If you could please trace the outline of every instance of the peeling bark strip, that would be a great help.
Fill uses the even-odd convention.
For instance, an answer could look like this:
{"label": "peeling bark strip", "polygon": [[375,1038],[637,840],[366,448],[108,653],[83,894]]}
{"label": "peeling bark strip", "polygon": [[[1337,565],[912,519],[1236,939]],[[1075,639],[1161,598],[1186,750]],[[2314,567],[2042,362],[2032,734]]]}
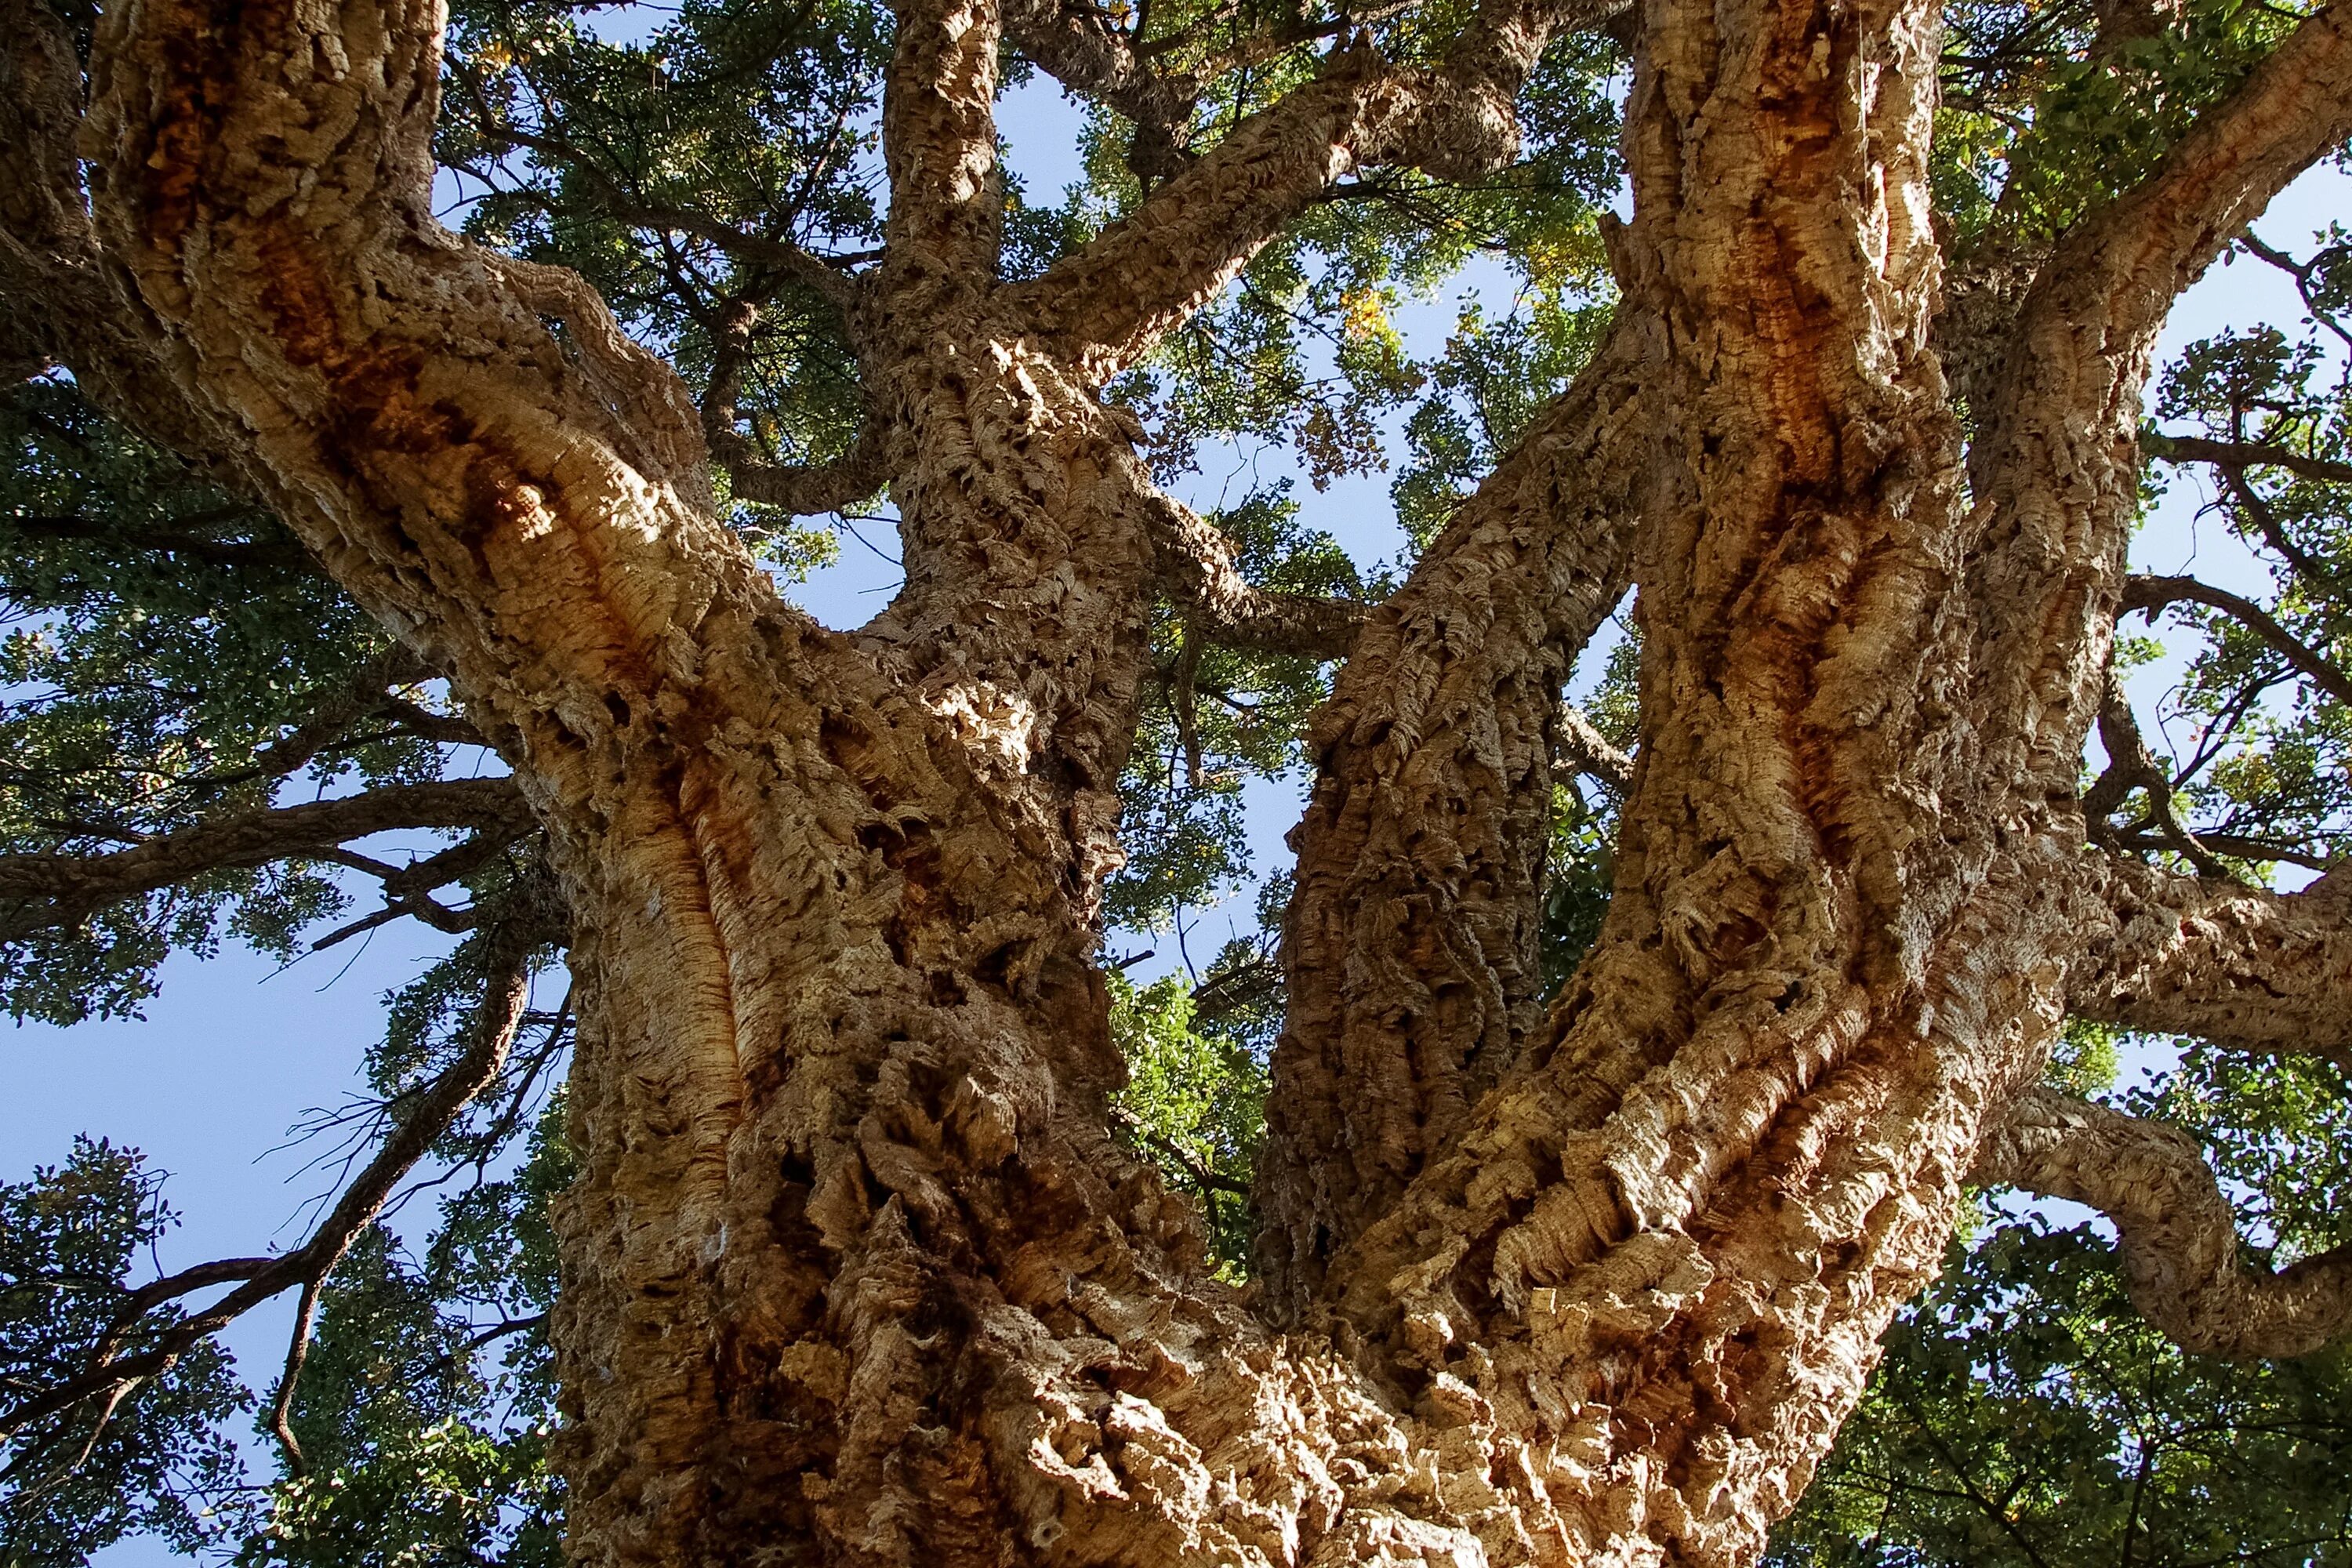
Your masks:
{"label": "peeling bark strip", "polygon": [[[114,409],[266,497],[336,579],[454,685],[547,833],[576,926],[575,1131],[587,1173],[562,1205],[564,1451],[574,1559],[616,1568],[740,1563],[1745,1563],[1800,1490],[1862,1386],[1886,1321],[1934,1265],[1980,1142],[1997,1169],[2114,1208],[2157,1320],[2227,1350],[2304,1345],[2341,1325],[2339,1265],[2247,1277],[2187,1151],[2077,1109],[2023,1102],[2062,1007],[2273,1048],[2343,1049],[2351,976],[2331,892],[2275,899],[2115,868],[2086,851],[2072,794],[2119,595],[2140,386],[2165,305],[2289,177],[2352,132],[2352,47],[2340,6],[2311,18],[2137,191],[2073,233],[2035,276],[1968,464],[1928,332],[1939,286],[1927,179],[1938,40],[1926,1],[1658,0],[1639,17],[1622,322],[1594,365],[1480,490],[1391,603],[1370,610],[1255,594],[1213,531],[1156,491],[1099,387],[1347,174],[1381,163],[1467,175],[1509,155],[1512,100],[1548,37],[1602,8],[1488,0],[1430,64],[1399,65],[1355,45],[1157,188],[1131,221],[1036,280],[999,283],[995,0],[901,0],[883,125],[893,197],[884,258],[845,303],[877,426],[837,473],[769,479],[800,500],[887,481],[903,518],[907,588],[859,634],[828,634],[785,604],[714,514],[700,416],[576,278],[474,248],[428,214],[442,11],[430,0],[119,0],[100,28],[78,178],[71,43],[33,0],[4,0],[0,290],[69,307],[0,343],[11,364],[59,359]],[[1182,598],[1211,636],[1350,659],[1311,736],[1318,773],[1286,939],[1290,993],[1264,1180],[1267,1280],[1251,1296],[1209,1277],[1196,1216],[1108,1137],[1104,1099],[1118,1076],[1095,936],[1156,593]],[[1643,733],[1603,939],[1547,1019],[1529,963],[1563,669],[1632,578],[1644,638]],[[1142,103],[1153,86],[1099,36],[1023,0],[1013,22],[1057,71]],[[169,842],[126,852],[109,888],[138,889]],[[74,888],[17,865],[17,892],[69,904]]]}

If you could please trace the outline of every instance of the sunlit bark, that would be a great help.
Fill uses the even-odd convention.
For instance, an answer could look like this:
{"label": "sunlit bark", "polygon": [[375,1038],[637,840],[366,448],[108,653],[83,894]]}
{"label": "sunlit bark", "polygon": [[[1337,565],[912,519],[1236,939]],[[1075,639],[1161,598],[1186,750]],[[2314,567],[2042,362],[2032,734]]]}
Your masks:
{"label": "sunlit bark", "polygon": [[[1626,298],[1614,337],[1382,607],[1275,599],[1247,587],[1213,530],[1159,493],[1098,388],[1351,167],[1482,170],[1510,154],[1510,98],[1569,7],[1485,5],[1438,64],[1406,69],[1357,47],[1155,191],[1130,224],[1027,286],[998,284],[992,0],[902,0],[883,122],[893,196],[886,256],[846,305],[875,424],[842,484],[888,483],[902,517],[906,588],[857,634],[829,633],[787,605],[714,513],[703,414],[573,276],[499,257],[443,231],[427,208],[442,14],[429,0],[341,0],[327,8],[126,0],[102,24],[80,145],[95,162],[84,215],[56,29],[11,32],[10,162],[42,199],[8,198],[2,289],[115,312],[0,342],[12,365],[61,359],[113,406],[263,495],[334,577],[457,692],[545,830],[571,911],[579,1030],[572,1108],[586,1173],[560,1212],[572,1551],[581,1563],[1748,1563],[1858,1397],[1882,1330],[1940,1256],[1981,1141],[2104,1203],[2099,1160],[2011,1116],[2065,1005],[2275,1046],[2225,994],[2294,940],[2329,956],[2294,1026],[2320,1045],[2344,1014],[2337,936],[2285,902],[2157,883],[2101,903],[2073,793],[2119,598],[2140,386],[2165,305],[2288,178],[2352,131],[2352,52],[2337,9],[2312,18],[2137,192],[2061,245],[1976,381],[2006,395],[1969,455],[1930,335],[1941,264],[1928,214],[1938,19],[1922,0],[1813,8],[1662,0],[1642,13],[1627,136],[1635,213],[1614,249]],[[1096,943],[1156,595],[1186,601],[1213,637],[1349,659],[1317,726],[1266,1174],[1268,1279],[1248,1293],[1211,1279],[1196,1215],[1106,1130],[1118,1072]],[[1631,575],[1643,637],[1643,730],[1601,942],[1545,1017],[1530,955],[1561,679]],[[2134,1255],[2218,1257],[2208,1198],[2128,1197]]]}
{"label": "sunlit bark", "polygon": [[2192,1138],[2177,1128],[2128,1116],[2105,1106],[2035,1089],[2023,1096],[2006,1124],[1987,1141],[1978,1173],[1983,1180],[2092,1205],[2113,1220],[2122,1243],[2125,1276],[2134,1304],[2157,1328],[2188,1350],[2203,1354],[2245,1359],[2307,1355],[2352,1331],[2352,1247],[2336,1247],[2273,1271],[2243,1259],[2233,1211]]}

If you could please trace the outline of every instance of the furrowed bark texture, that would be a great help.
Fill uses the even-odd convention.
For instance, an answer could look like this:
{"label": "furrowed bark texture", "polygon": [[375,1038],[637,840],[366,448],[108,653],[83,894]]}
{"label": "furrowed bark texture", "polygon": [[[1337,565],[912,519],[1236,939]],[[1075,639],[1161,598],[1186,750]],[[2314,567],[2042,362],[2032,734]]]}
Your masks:
{"label": "furrowed bark texture", "polygon": [[[7,65],[39,139],[7,151],[58,202],[5,195],[5,289],[104,290],[113,336],[0,349],[147,370],[116,405],[262,494],[328,569],[457,689],[542,822],[576,921],[575,1131],[586,1173],[560,1209],[572,1553],[584,1564],[1744,1563],[1857,1398],[1887,1319],[1935,1265],[1979,1142],[2036,1072],[2063,1005],[2336,1049],[2340,934],[2300,904],[2093,870],[2070,798],[2119,591],[2136,403],[2161,303],[2352,110],[2336,14],[2308,22],[2156,184],[2064,248],[2021,311],[2013,410],[1980,445],[1964,512],[1958,433],[1927,334],[1937,296],[1926,167],[1938,55],[1932,5],[1659,0],[1643,13],[1628,130],[1636,215],[1618,247],[1625,324],[1378,611],[1256,595],[1213,532],[1151,488],[1127,417],[1092,394],[1339,177],[1371,162],[1469,172],[1508,152],[1508,98],[1567,8],[1488,4],[1438,67],[1389,68],[1356,47],[1156,191],[1131,225],[1030,284],[998,285],[993,0],[902,0],[882,124],[893,193],[886,258],[851,306],[908,566],[899,598],[857,634],[828,633],[789,606],[713,513],[700,416],[575,278],[474,248],[429,216],[440,13],[431,0],[121,0],[102,24],[81,143],[95,168],[84,238],[56,36],[12,35]],[[1209,1277],[1196,1216],[1105,1131],[1118,1066],[1095,945],[1156,592],[1185,599],[1213,636],[1351,658],[1316,728],[1265,1190],[1268,1281],[1253,1297]],[[1640,592],[1644,730],[1601,943],[1545,1017],[1530,957],[1563,670],[1631,575]],[[2292,1028],[2234,1010],[2226,989],[2307,951],[2326,956]]]}
{"label": "furrowed bark texture", "polygon": [[2080,918],[2084,942],[2070,964],[2066,1004],[2075,1015],[2149,1033],[2196,1036],[2230,1047],[2262,1053],[2313,1053],[2352,1062],[2352,926],[2340,878],[2325,877],[2300,893],[2284,895],[2166,872],[2120,858],[2096,858],[2082,868],[2086,896]]}
{"label": "furrowed bark texture", "polygon": [[2273,1271],[2244,1267],[2233,1211],[2193,1139],[2179,1129],[2131,1117],[2102,1105],[2037,1089],[2023,1095],[2011,1118],[1985,1145],[1979,1173],[1981,1178],[2089,1205],[2106,1214],[2118,1229],[2130,1298],[2148,1321],[2184,1347],[2198,1353],[2241,1359],[2303,1355],[2316,1351],[2352,1330],[2352,1247],[2337,1247]]}
{"label": "furrowed bark texture", "polygon": [[1867,1374],[1879,1330],[1934,1266],[1987,1104],[2055,1020],[2051,987],[1994,931],[2032,922],[2032,881],[1936,819],[1935,802],[1968,775],[1938,709],[1968,651],[1956,616],[1958,438],[1926,334],[1936,289],[1924,161],[1936,60],[1935,16],[1923,8],[1663,7],[1650,13],[1628,120],[1636,205],[1625,269],[1633,302],[1657,311],[1672,346],[1651,387],[1675,464],[1647,489],[1637,563],[1644,664],[1645,742],[1625,816],[1616,893],[1601,943],[1555,1013],[1552,1032],[1483,1104],[1460,1139],[1333,1268],[1340,1310],[1460,1407],[1469,1429],[1538,1434],[1547,1490],[1590,1498],[1563,1556],[1740,1562],[1792,1500]]}
{"label": "furrowed bark texture", "polygon": [[1550,757],[1566,668],[1622,595],[1630,578],[1635,484],[1652,458],[1637,381],[1644,365],[1643,333],[1625,327],[1429,549],[1405,588],[1371,619],[1308,740],[1318,769],[1315,795],[1297,836],[1297,882],[1286,923],[1283,961],[1290,979],[1286,1031],[1274,1058],[1267,1142],[1256,1195],[1266,1217],[1259,1262],[1270,1294],[1294,1312],[1312,1299],[1330,1258],[1393,1203],[1542,1026],[1537,949],[1541,870],[1552,815]]}

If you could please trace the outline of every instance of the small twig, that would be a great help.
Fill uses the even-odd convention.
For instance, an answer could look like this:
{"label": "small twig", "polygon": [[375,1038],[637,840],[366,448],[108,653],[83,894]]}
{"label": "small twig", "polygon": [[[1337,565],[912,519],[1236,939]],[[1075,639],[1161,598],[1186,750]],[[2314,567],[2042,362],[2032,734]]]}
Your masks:
{"label": "small twig", "polygon": [[299,1444],[291,1429],[290,1417],[298,1380],[307,1359],[318,1303],[326,1273],[323,1269],[317,1275],[305,1280],[299,1301],[280,1382],[273,1400],[270,1416],[270,1428],[282,1448],[289,1474],[299,1477],[307,1474],[308,1466]]}

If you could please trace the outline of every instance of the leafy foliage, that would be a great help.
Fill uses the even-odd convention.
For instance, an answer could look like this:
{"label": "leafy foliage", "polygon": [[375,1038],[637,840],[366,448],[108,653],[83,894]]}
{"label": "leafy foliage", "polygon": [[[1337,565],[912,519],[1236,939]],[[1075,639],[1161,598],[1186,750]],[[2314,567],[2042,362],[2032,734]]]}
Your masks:
{"label": "leafy foliage", "polygon": [[1966,4],[1948,6],[1944,104],[1937,131],[1935,194],[1964,248],[1986,237],[2003,247],[2031,246],[2053,237],[2147,174],[2206,107],[2227,94],[2293,23],[2278,9],[2241,0],[2194,0],[2177,7],[2061,0],[2057,5]]}
{"label": "leafy foliage", "polygon": [[570,1180],[573,1163],[560,1137],[560,1104],[540,1124],[524,1163],[511,1177],[474,1186],[445,1205],[442,1225],[420,1262],[410,1262],[389,1230],[372,1228],[341,1264],[323,1296],[319,1327],[290,1421],[306,1465],[272,1487],[236,1558],[240,1567],[387,1568],[456,1563],[552,1568],[561,1562],[562,1487],[547,1468],[547,1447],[557,1419],[545,1321],[555,1290],[554,1246],[546,1206]]}
{"label": "leafy foliage", "polygon": [[1117,973],[1110,979],[1112,1034],[1127,1059],[1130,1078],[1113,1103],[1121,1126],[1139,1151],[1162,1166],[1172,1184],[1195,1194],[1208,1221],[1212,1242],[1225,1272],[1237,1280],[1245,1277],[1253,1219],[1246,1197],[1263,1123],[1265,1061],[1233,1036],[1201,1016],[1201,991],[1175,973],[1139,988]]}
{"label": "leafy foliage", "polygon": [[[2313,310],[2305,332],[2292,336],[2272,324],[2194,343],[2161,378],[2156,410],[2159,419],[2252,457],[2243,464],[2216,465],[2212,509],[2266,565],[2278,587],[2263,606],[2289,637],[2339,667],[2352,645],[2346,589],[2352,584],[2352,372],[2342,353],[2352,345],[2330,314],[2336,294],[2352,279],[2352,249],[2337,228],[2309,264],[2270,254],[2296,276]],[[2334,858],[2351,816],[2346,763],[2352,761],[2352,720],[2336,696],[2304,681],[2261,630],[2219,610],[2175,605],[2165,618],[2202,634],[2178,699],[2178,711],[2201,731],[2179,781],[2186,802],[2214,847],[2252,861],[2280,860],[2324,868]]]}
{"label": "leafy foliage", "polygon": [[854,0],[774,6],[750,0],[691,0],[640,37],[600,26],[599,6],[543,0],[480,0],[452,8],[449,105],[438,153],[471,201],[467,231],[491,245],[582,271],[630,331],[662,347],[698,390],[719,375],[740,380],[738,416],[746,433],[772,456],[793,462],[836,456],[856,426],[856,367],[835,312],[801,280],[667,219],[691,212],[701,228],[824,251],[870,245],[880,235],[870,171],[879,135],[874,111],[887,47],[887,12]]}
{"label": "leafy foliage", "polygon": [[[0,666],[0,850],[79,854],[126,847],[220,811],[267,804],[274,789],[299,780],[314,788],[437,777],[440,749],[388,725],[356,732],[334,751],[288,767],[278,743],[351,687],[388,642],[339,589],[315,571],[283,525],[98,415],[69,384],[47,377],[0,392],[0,598],[9,608]],[[0,1003],[12,1016],[61,1023],[133,1013],[152,990],[155,967],[174,948],[208,953],[224,932],[282,956],[291,952],[300,931],[342,908],[345,895],[312,868],[299,863],[215,872],[0,951]]]}
{"label": "leafy foliage", "polygon": [[[1477,298],[1466,298],[1441,353],[1428,370],[1428,394],[1403,424],[1408,461],[1391,487],[1400,522],[1419,547],[1426,547],[1448,521],[1454,508],[1516,443],[1534,416],[1589,361],[1612,315],[1606,294],[1590,271],[1575,279],[1598,298],[1592,302],[1570,304],[1557,283],[1519,296],[1509,313],[1491,322]],[[1597,239],[1583,265],[1597,271]]]}
{"label": "leafy foliage", "polygon": [[[1172,608],[1163,606],[1155,616],[1152,668],[1123,786],[1129,858],[1105,895],[1112,921],[1132,931],[1164,930],[1188,907],[1197,909],[1229,892],[1252,874],[1243,822],[1248,786],[1296,767],[1306,720],[1328,692],[1325,672],[1315,660],[1213,645]],[[1359,571],[1329,534],[1303,527],[1286,480],[1213,517],[1235,545],[1235,563],[1253,584],[1272,590],[1357,599],[1363,592]]]}
{"label": "leafy foliage", "polygon": [[[15,1431],[0,1443],[0,1563],[8,1568],[74,1568],[94,1552],[131,1533],[151,1532],[186,1552],[212,1540],[215,1505],[233,1499],[241,1475],[236,1453],[220,1425],[251,1405],[225,1352],[207,1342],[111,1405],[92,1400]],[[13,1397],[43,1387],[59,1366],[76,1364],[110,1327],[144,1254],[177,1219],[159,1195],[162,1180],[135,1151],[79,1138],[64,1164],[37,1168],[26,1184],[0,1184],[0,1388]]]}
{"label": "leafy foliage", "polygon": [[2352,1506],[2342,1482],[2352,1456],[2352,1364],[2341,1351],[2297,1362],[2239,1365],[2184,1355],[2144,1324],[2125,1296],[2111,1249],[2090,1230],[2031,1216],[2001,1225],[1971,1246],[1956,1242],[1942,1280],[1892,1334],[1872,1390],[1798,1511],[1776,1534],[1769,1562],[1783,1568],[2242,1563],[2282,1567],[2352,1562]]}
{"label": "leafy foliage", "polygon": [[[1894,1331],[1872,1389],[1799,1511],[1776,1535],[1772,1561],[1780,1565],[2189,1563],[2327,1564],[2352,1563],[2352,1500],[2342,1482],[2352,1459],[2352,1346],[2291,1362],[2237,1363],[2184,1353],[2147,1325],[2129,1303],[2113,1248],[2095,1226],[1993,1210],[2000,1222],[1976,1238],[1955,1241],[1942,1279]],[[2337,1064],[2305,1059],[2257,1061],[2190,1045],[2173,1067],[2120,1097],[2126,1110],[2175,1121],[2199,1133],[2241,1207],[2242,1226],[2280,1263],[2342,1240],[2345,1221],[2328,1206],[2352,1110],[2352,1082]],[[2050,1073],[2076,1092],[2105,1086],[2125,1040],[2098,1027],[2074,1025]]]}

